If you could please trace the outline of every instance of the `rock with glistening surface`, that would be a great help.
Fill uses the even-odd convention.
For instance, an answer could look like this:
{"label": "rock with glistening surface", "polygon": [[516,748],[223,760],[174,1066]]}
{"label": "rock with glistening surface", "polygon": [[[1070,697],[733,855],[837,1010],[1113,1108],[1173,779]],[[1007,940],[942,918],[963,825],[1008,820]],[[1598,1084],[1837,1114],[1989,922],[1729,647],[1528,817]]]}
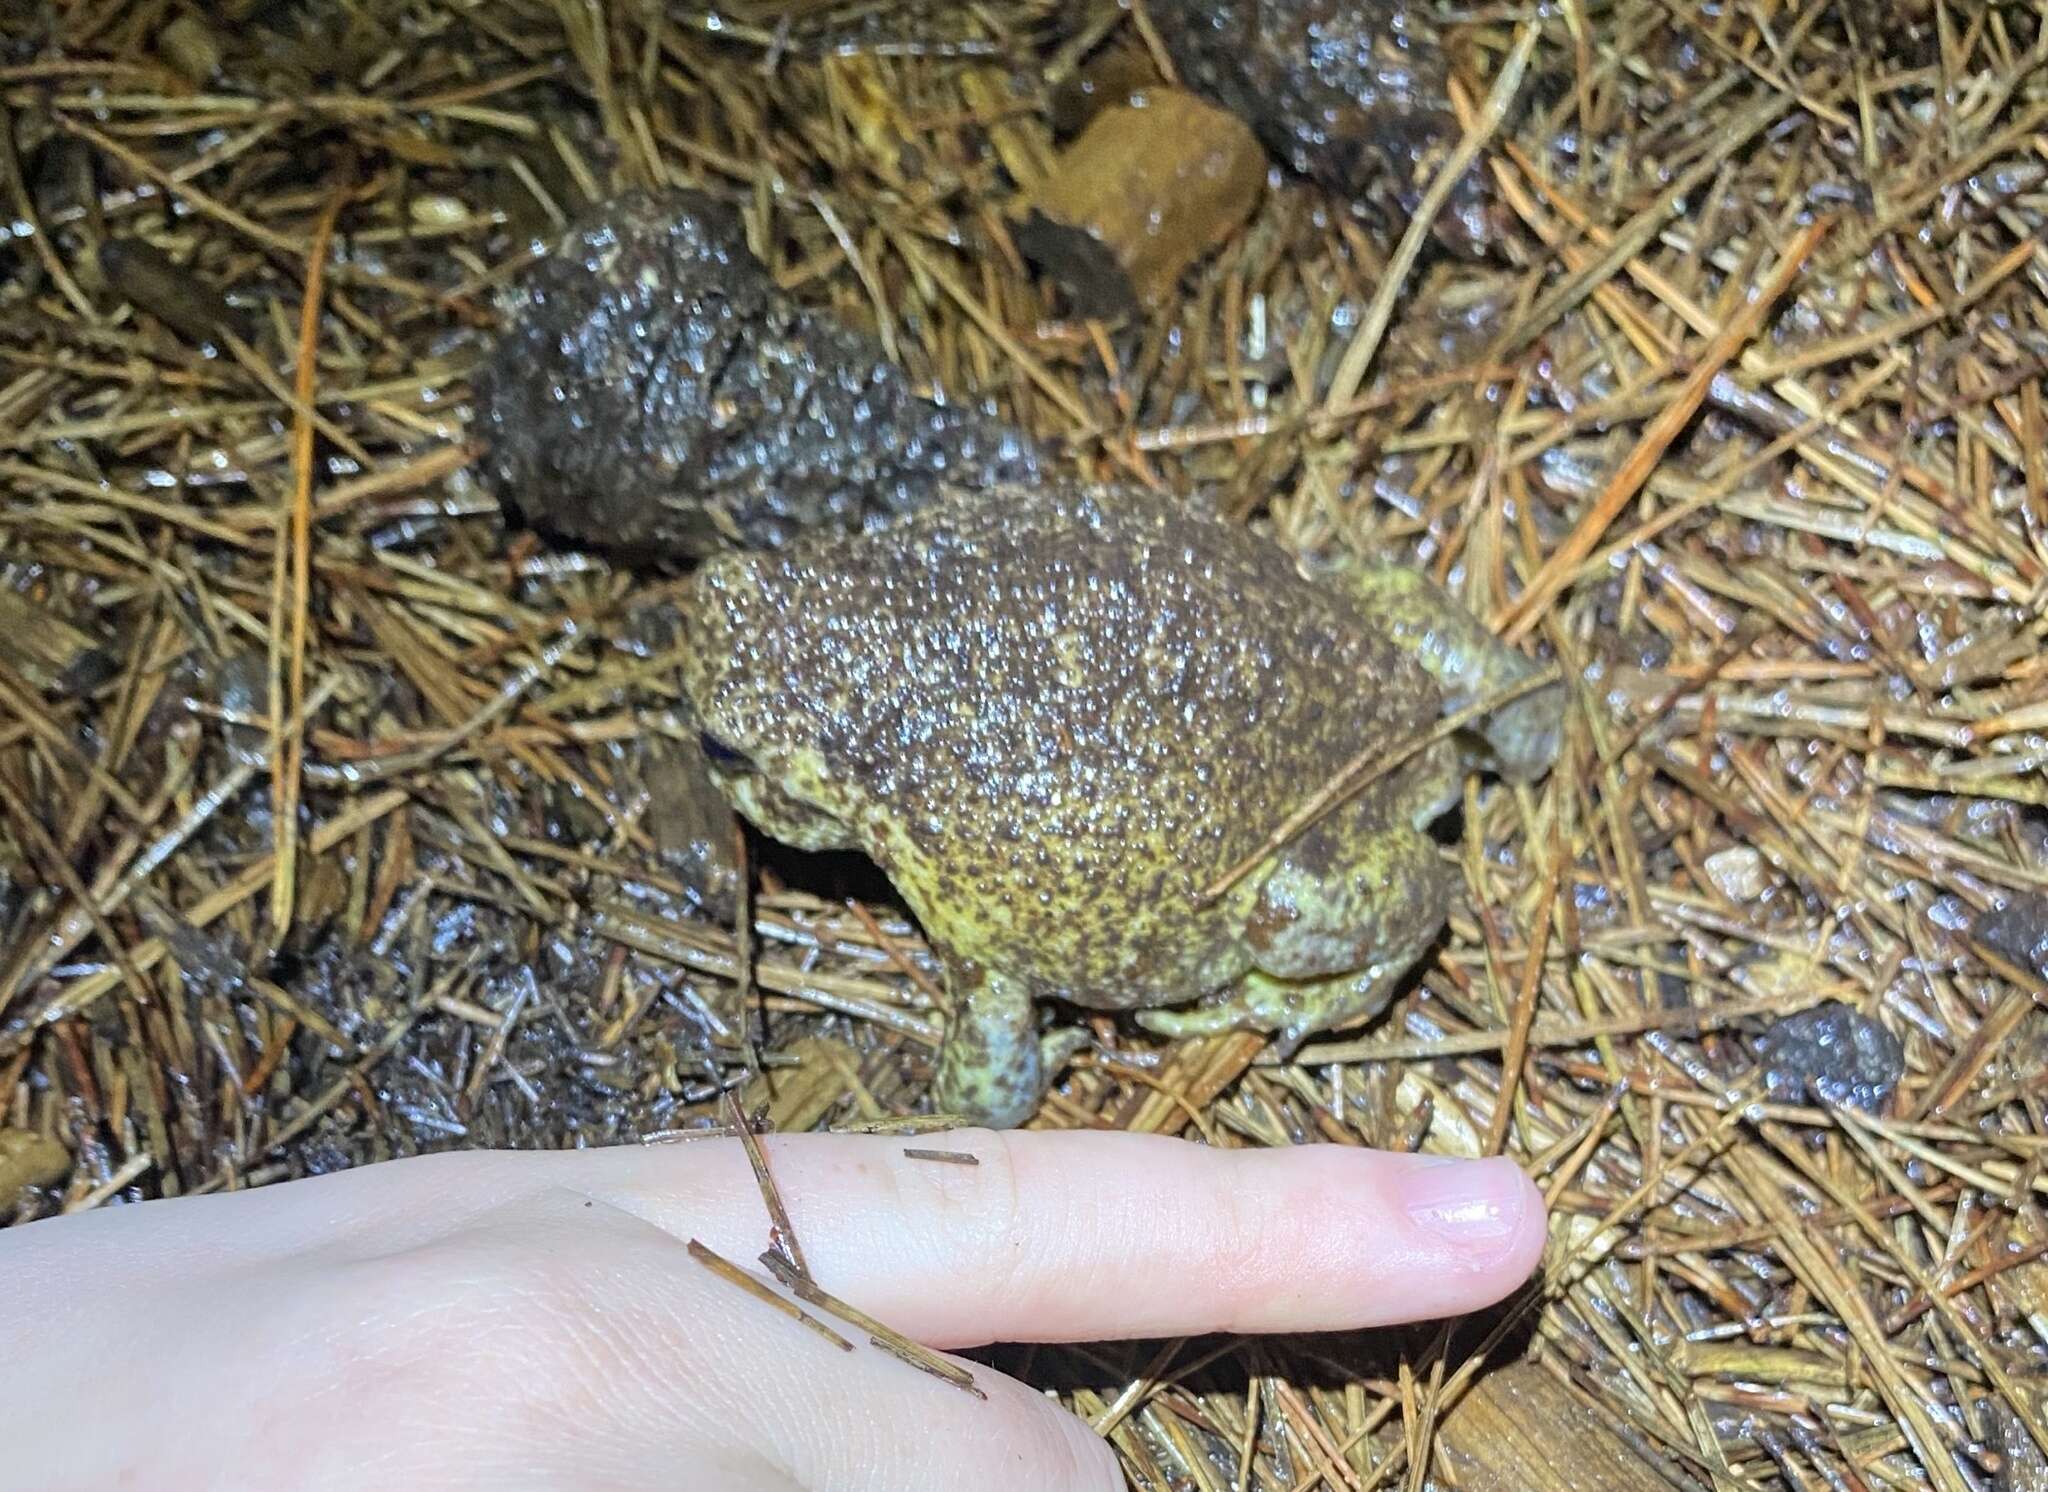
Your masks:
{"label": "rock with glistening surface", "polygon": [[777,287],[749,249],[739,212],[709,195],[681,191],[628,193],[581,220],[525,275],[507,300],[505,327],[476,379],[475,428],[485,447],[483,473],[512,517],[572,543],[646,558],[693,559],[726,548],[773,548],[810,528],[858,528],[915,509],[946,485],[986,486],[1035,474],[1039,460],[1030,440],[978,407],[927,396],[885,355],[877,339],[799,304]]}
{"label": "rock with glistening surface", "polygon": [[1904,1073],[1904,1054],[1899,1039],[1877,1021],[1841,1001],[1828,1001],[1773,1023],[1759,1040],[1758,1051],[1771,1097],[1781,1104],[1819,1103],[1856,1108],[1874,1114],[1883,1114]]}
{"label": "rock with glistening surface", "polygon": [[[1245,119],[1275,155],[1295,171],[1392,227],[1406,226],[1433,175],[1460,137],[1448,89],[1449,69],[1439,36],[1418,6],[1395,0],[1151,0],[1150,13],[1183,83]],[[1480,253],[1494,236],[1483,181],[1475,170],[1462,179],[1436,228],[1439,239],[1460,252]]]}
{"label": "rock with glistening surface", "polygon": [[1980,915],[1971,927],[1974,937],[1990,949],[2023,969],[2048,979],[2048,897],[2027,893],[2015,893],[2001,906]]}

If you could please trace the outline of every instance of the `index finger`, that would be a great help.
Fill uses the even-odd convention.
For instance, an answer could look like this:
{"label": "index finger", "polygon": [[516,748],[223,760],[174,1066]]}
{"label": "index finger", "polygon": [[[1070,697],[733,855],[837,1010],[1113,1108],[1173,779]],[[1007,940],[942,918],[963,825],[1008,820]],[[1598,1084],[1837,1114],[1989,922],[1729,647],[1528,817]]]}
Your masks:
{"label": "index finger", "polygon": [[[1172,1139],[1121,1133],[960,1131],[921,1141],[837,1135],[767,1136],[762,1143],[813,1275],[821,1285],[918,1339],[940,1347],[1235,1332],[1339,1330],[1456,1315],[1497,1302],[1524,1281],[1541,1255],[1545,1236],[1542,1195],[1511,1160],[1459,1161],[1325,1145],[1227,1151]],[[665,1149],[603,1152],[604,1182],[582,1169],[577,1183],[679,1235],[694,1234],[733,1258],[752,1259],[766,1243],[766,1215],[734,1200],[752,1197],[756,1182],[737,1141],[707,1140]],[[915,1158],[906,1149],[942,1150],[973,1158],[973,1164]]]}

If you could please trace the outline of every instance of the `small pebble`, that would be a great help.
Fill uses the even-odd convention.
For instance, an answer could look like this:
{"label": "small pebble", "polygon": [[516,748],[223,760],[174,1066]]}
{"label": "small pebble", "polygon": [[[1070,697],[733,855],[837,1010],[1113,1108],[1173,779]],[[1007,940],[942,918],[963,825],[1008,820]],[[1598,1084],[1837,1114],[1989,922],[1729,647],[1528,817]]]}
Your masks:
{"label": "small pebble", "polygon": [[195,87],[204,86],[217,74],[223,57],[217,34],[195,15],[187,14],[167,24],[158,35],[158,49],[165,61]]}
{"label": "small pebble", "polygon": [[1769,888],[1765,862],[1759,852],[1749,847],[1738,846],[1709,855],[1704,862],[1704,869],[1717,888],[1733,902],[1747,903],[1761,898]]}
{"label": "small pebble", "polygon": [[16,1129],[0,1129],[0,1208],[11,1206],[25,1187],[51,1185],[63,1179],[71,1170],[71,1155],[60,1142],[38,1133]]}
{"label": "small pebble", "polygon": [[1904,1072],[1904,1054],[1899,1040],[1882,1025],[1841,1001],[1829,1001],[1773,1023],[1759,1039],[1758,1048],[1770,1097],[1779,1104],[1800,1105],[1818,1101],[1880,1115],[1885,1110]]}
{"label": "small pebble", "polygon": [[409,205],[409,214],[415,226],[425,229],[457,229],[471,222],[472,215],[467,205],[460,199],[446,194],[434,193],[414,197]]}

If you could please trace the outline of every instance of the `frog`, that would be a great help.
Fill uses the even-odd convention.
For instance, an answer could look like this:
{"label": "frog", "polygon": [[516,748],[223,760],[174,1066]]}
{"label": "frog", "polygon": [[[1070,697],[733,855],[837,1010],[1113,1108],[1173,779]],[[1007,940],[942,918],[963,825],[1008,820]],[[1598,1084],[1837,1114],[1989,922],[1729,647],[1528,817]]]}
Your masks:
{"label": "frog", "polygon": [[[930,1083],[934,1109],[1000,1129],[1025,1125],[1069,1060],[1094,1038],[1082,1022],[1041,1024],[1041,1011],[1123,1013],[1164,1039],[1254,1029],[1291,1054],[1309,1037],[1375,1017],[1443,930],[1460,879],[1429,829],[1459,800],[1472,770],[1533,782],[1558,755],[1565,692],[1421,571],[1381,559],[1307,569],[1274,539],[1186,500],[1142,487],[1043,481],[947,494],[877,530],[809,534],[784,547],[712,556],[685,580],[682,682],[720,793],[763,834],[804,851],[861,851],[885,872],[939,959],[947,1005]],[[1360,759],[1380,752],[1394,764],[1276,850],[1265,846],[1302,801]],[[1219,894],[1215,884],[1244,860],[1256,862]]]}

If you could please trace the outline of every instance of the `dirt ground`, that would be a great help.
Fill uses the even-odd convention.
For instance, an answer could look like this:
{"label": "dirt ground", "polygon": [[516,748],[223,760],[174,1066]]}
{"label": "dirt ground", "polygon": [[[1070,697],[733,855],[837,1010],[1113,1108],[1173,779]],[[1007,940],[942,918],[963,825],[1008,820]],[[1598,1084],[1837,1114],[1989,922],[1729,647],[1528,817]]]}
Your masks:
{"label": "dirt ground", "polygon": [[1337,184],[1276,154],[1244,217],[1196,214],[1202,252],[1123,315],[1086,320],[1017,234],[1102,100],[1170,78],[1178,3],[750,0],[717,10],[589,0],[359,0],[330,4],[27,0],[0,24],[0,1221],[252,1185],[446,1147],[596,1145],[716,1123],[726,1090],[784,1130],[918,1113],[945,1004],[938,962],[872,865],[746,841],[692,794],[698,742],[676,686],[675,563],[636,561],[527,528],[489,484],[470,397],[505,298],[568,219],[630,187],[691,187],[731,204],[777,297],[872,344],[910,390],[981,407],[1062,476],[1141,483],[1215,505],[1315,564],[1352,551],[1415,562],[1572,687],[1563,759],[1534,786],[1473,779],[1444,848],[1463,878],[1449,927],[1386,1016],[1277,1061],[1257,1035],[1165,1043],[1105,1018],[1034,1124],[1154,1129],[1236,1147],[1325,1142],[1516,1156],[1552,1199],[1555,1237],[1541,1277],[1504,1313],[1448,1331],[996,1354],[1104,1429],[1139,1488],[2008,1489],[2048,1488],[2048,1177],[2048,453],[2041,396],[2048,365],[2048,27],[2021,4],[1638,0],[1447,11],[1440,137],[1388,134],[1417,168],[1409,191]]}

